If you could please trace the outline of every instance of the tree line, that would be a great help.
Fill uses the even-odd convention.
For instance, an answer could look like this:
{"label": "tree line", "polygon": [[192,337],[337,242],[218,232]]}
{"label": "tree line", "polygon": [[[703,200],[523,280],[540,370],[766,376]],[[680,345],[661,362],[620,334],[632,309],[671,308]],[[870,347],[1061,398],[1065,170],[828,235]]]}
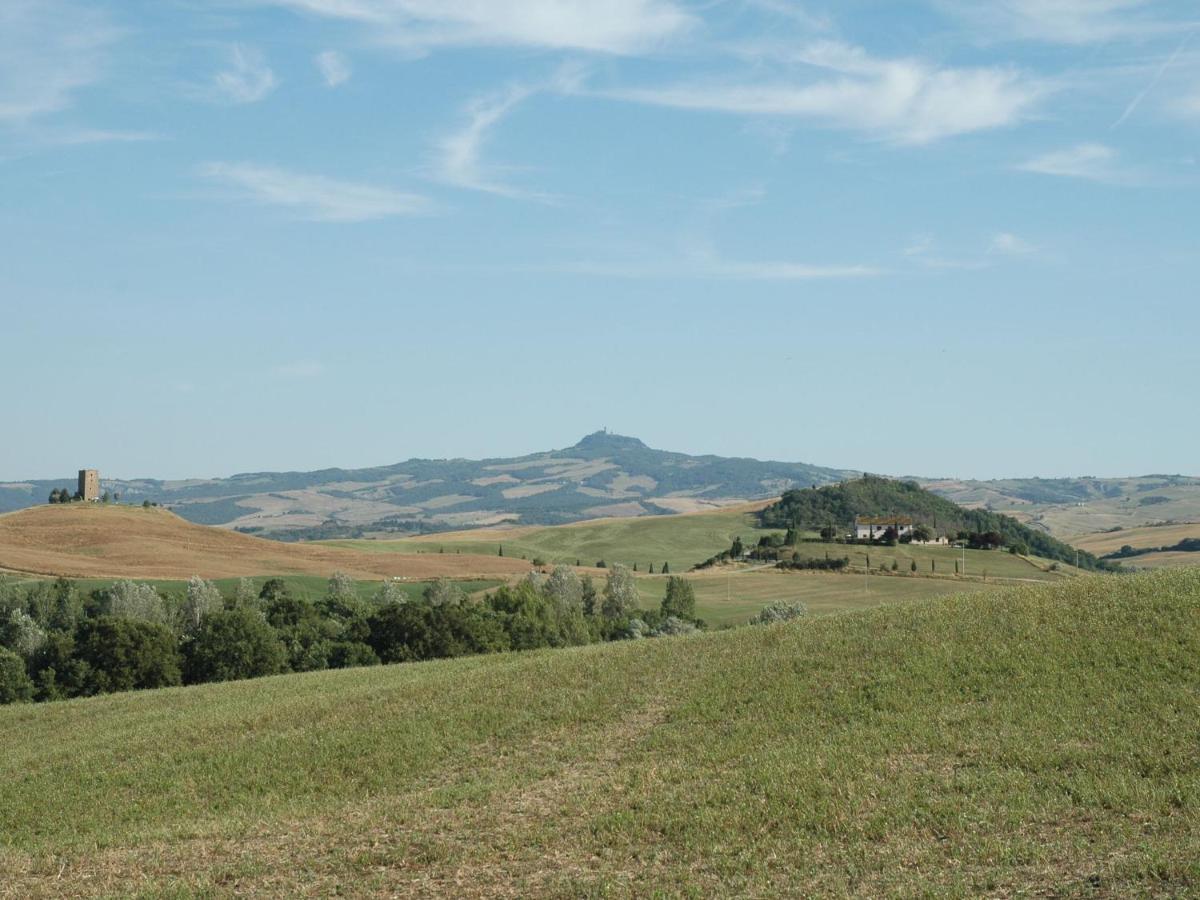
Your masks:
{"label": "tree line", "polygon": [[496,589],[480,600],[470,599],[454,581],[430,582],[419,599],[412,599],[396,582],[384,582],[370,599],[362,598],[352,578],[336,573],[329,581],[325,595],[315,602],[295,595],[282,579],[269,579],[257,591],[250,579],[242,579],[232,595],[224,595],[212,581],[191,578],[181,599],[165,596],[152,585],[127,580],[85,593],[67,578],[22,589],[0,585],[0,703],[58,700],[121,691],[251,678],[283,673],[350,667],[691,633],[705,626],[696,616],[694,589],[686,579],[669,577],[665,596],[657,608],[643,609],[635,577],[624,566],[613,566],[601,585],[565,566]]}

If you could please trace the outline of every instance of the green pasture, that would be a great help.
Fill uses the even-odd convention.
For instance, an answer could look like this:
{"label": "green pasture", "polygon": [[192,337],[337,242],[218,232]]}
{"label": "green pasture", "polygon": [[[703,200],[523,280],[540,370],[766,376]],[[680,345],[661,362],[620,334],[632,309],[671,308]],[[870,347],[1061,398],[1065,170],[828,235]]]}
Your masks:
{"label": "green pasture", "polygon": [[840,896],[1055,897],[1194,896],[1200,883],[1200,572],[1185,570],[1127,577],[1087,577],[687,637],[299,675],[0,709],[0,891],[14,896],[452,895],[457,896]]}

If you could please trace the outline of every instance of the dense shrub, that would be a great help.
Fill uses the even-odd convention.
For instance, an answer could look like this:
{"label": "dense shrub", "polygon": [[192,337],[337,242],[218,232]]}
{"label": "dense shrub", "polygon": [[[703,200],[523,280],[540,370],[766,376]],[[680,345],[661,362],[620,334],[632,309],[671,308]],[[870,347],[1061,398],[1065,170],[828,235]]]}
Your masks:
{"label": "dense shrub", "polygon": [[807,616],[807,608],[802,602],[789,602],[780,601],[770,604],[751,620],[751,624],[768,624],[801,618]]}
{"label": "dense shrub", "polygon": [[258,612],[244,607],[230,610],[218,610],[204,615],[193,637],[184,647],[186,681],[191,684],[251,678],[279,673],[287,662],[285,648],[276,633]]}
{"label": "dense shrub", "polygon": [[179,656],[175,634],[166,626],[152,622],[111,616],[103,616],[82,623],[77,639],[76,656],[88,666],[84,693],[102,693],[178,685],[182,682]]}

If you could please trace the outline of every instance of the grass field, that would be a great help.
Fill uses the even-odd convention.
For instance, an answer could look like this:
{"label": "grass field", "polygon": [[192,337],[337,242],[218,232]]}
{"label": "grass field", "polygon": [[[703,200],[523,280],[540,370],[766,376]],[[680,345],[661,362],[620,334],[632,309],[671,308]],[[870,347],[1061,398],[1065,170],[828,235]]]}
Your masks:
{"label": "grass field", "polygon": [[461,555],[381,556],[317,544],[289,544],[265,540],[230,531],[190,523],[165,510],[77,503],[66,506],[40,506],[0,516],[0,570],[81,578],[124,578],[176,580],[198,575],[210,579],[271,574],[327,577],[337,569],[357,578],[403,577],[420,580],[442,577],[467,578],[510,577],[529,571],[529,564],[518,559]]}
{"label": "grass field", "polygon": [[[695,573],[684,576],[693,584],[697,602],[697,613],[711,628],[743,624],[767,605],[779,601],[804,603],[810,614],[818,615],[862,609],[890,603],[907,602],[959,593],[996,589],[996,585],[950,578],[942,579],[811,572],[782,572],[772,569],[722,573]],[[666,578],[648,577],[638,581],[643,608],[658,606],[665,592]]]}
{"label": "grass field", "polygon": [[598,561],[631,565],[636,562],[644,572],[652,562],[658,570],[665,561],[677,572],[683,571],[730,546],[736,535],[748,540],[751,533],[758,534],[752,512],[766,504],[758,503],[716,511],[678,515],[605,520],[554,527],[476,530],[424,536],[406,540],[334,541],[330,545],[369,553],[436,554],[440,551],[495,555],[502,544],[506,557],[540,558],[552,563],[593,565]]}
{"label": "grass field", "polygon": [[[681,515],[609,520],[557,527],[483,530],[432,535],[406,540],[350,541],[329,542],[334,546],[370,553],[429,554],[448,553],[495,554],[502,545],[506,556],[540,558],[550,563],[594,565],[599,560],[631,566],[636,563],[644,574],[652,562],[658,570],[666,560],[675,574],[683,573],[698,563],[729,547],[736,535],[749,547],[763,535],[778,531],[759,529],[752,511],[762,508],[762,503],[727,510]],[[869,554],[872,568],[895,561],[907,572],[915,558],[920,575],[931,574],[936,563],[936,574],[954,574],[956,560],[961,564],[962,552],[946,547],[901,545],[896,548],[807,543],[797,548],[803,556],[850,556],[853,566],[865,566]],[[995,552],[967,550],[966,559],[967,574],[1000,578],[1051,580],[1061,577],[1060,572],[1048,572],[1049,564]]]}
{"label": "grass field", "polygon": [[1200,572],[1186,571],[1120,578],[1090,578],[693,637],[303,675],[0,709],[0,891],[11,896],[433,894],[460,896],[822,895],[827,896],[1186,896],[1200,886]]}

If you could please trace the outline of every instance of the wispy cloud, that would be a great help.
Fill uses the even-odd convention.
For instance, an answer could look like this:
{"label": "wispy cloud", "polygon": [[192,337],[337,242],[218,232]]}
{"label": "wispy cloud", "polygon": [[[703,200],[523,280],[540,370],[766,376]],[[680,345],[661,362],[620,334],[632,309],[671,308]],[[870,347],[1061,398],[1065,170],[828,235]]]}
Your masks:
{"label": "wispy cloud", "polygon": [[830,264],[791,260],[745,260],[729,259],[703,247],[680,256],[649,259],[605,260],[575,260],[534,267],[538,270],[628,279],[720,279],[771,282],[839,280],[869,278],[884,274],[882,270],[874,266],[862,264]]}
{"label": "wispy cloud", "polygon": [[674,0],[461,0],[256,0],[260,3],[286,7],[300,12],[358,22],[369,28],[373,37],[414,51],[457,45],[531,46],[621,54],[639,52],[659,45],[696,24],[695,18]]}
{"label": "wispy cloud", "polygon": [[955,135],[1007,126],[1020,121],[1050,88],[1011,68],[940,68],[916,59],[877,59],[858,48],[835,42],[823,42],[799,50],[791,61],[823,75],[802,81],[744,82],[692,82],[663,87],[630,89],[609,93],[624,100],[678,108],[756,116],[808,118],[836,127],[877,135],[902,144],[924,144]]}
{"label": "wispy cloud", "polygon": [[976,270],[986,268],[988,264],[985,260],[949,257],[942,252],[932,235],[923,234],[915,237],[903,251],[903,255],[915,264],[928,269],[957,270]]}
{"label": "wispy cloud", "polygon": [[288,171],[279,168],[248,163],[213,162],[202,166],[198,171],[202,176],[232,188],[237,198],[263,204],[293,209],[308,219],[327,222],[359,222],[397,216],[410,216],[431,213],[432,205],[427,198],[389,188]]}
{"label": "wispy cloud", "polygon": [[1178,29],[1180,24],[1162,16],[1161,5],[1145,0],[986,0],[940,0],[940,6],[972,22],[981,36],[1004,37],[1075,45],[1096,44],[1121,39],[1167,34]]}
{"label": "wispy cloud", "polygon": [[65,0],[3,0],[0,4],[0,123],[20,123],[68,108],[76,92],[100,80],[104,70],[106,52],[122,35],[99,10]]}
{"label": "wispy cloud", "polygon": [[331,50],[326,50],[317,54],[314,59],[315,63],[325,82],[330,87],[336,87],[348,81],[352,73],[348,62],[342,54]]}
{"label": "wispy cloud", "polygon": [[485,192],[516,199],[550,200],[549,195],[516,187],[504,181],[502,169],[484,164],[481,154],[494,129],[519,106],[531,97],[542,92],[566,93],[575,90],[582,76],[581,70],[571,65],[561,68],[550,80],[534,84],[513,84],[500,92],[474,99],[466,108],[464,125],[436,142],[433,175],[441,182],[460,188]]}
{"label": "wispy cloud", "polygon": [[456,187],[490,193],[512,198],[525,197],[526,192],[499,181],[494,171],[486,170],[481,160],[482,148],[492,130],[514,109],[529,97],[533,91],[523,87],[511,87],[501,94],[473,101],[468,108],[465,126],[438,141],[436,148],[435,175],[441,181]]}
{"label": "wispy cloud", "polygon": [[1018,170],[1043,175],[1081,179],[1110,184],[1135,184],[1142,178],[1133,170],[1120,164],[1117,151],[1106,145],[1095,143],[1084,143],[1071,148],[1052,152],[1036,157],[1018,166]]}
{"label": "wispy cloud", "polygon": [[229,49],[229,66],[212,77],[212,86],[217,96],[229,102],[240,104],[256,103],[270,94],[278,85],[277,78],[260,51],[238,44]]}
{"label": "wispy cloud", "polygon": [[1038,250],[1035,246],[1019,236],[1009,232],[998,232],[993,236],[989,248],[989,253],[1002,255],[1019,256],[1033,254]]}
{"label": "wispy cloud", "polygon": [[80,128],[56,132],[46,135],[47,142],[63,145],[75,145],[113,143],[135,143],[164,140],[163,135],[154,132]]}

